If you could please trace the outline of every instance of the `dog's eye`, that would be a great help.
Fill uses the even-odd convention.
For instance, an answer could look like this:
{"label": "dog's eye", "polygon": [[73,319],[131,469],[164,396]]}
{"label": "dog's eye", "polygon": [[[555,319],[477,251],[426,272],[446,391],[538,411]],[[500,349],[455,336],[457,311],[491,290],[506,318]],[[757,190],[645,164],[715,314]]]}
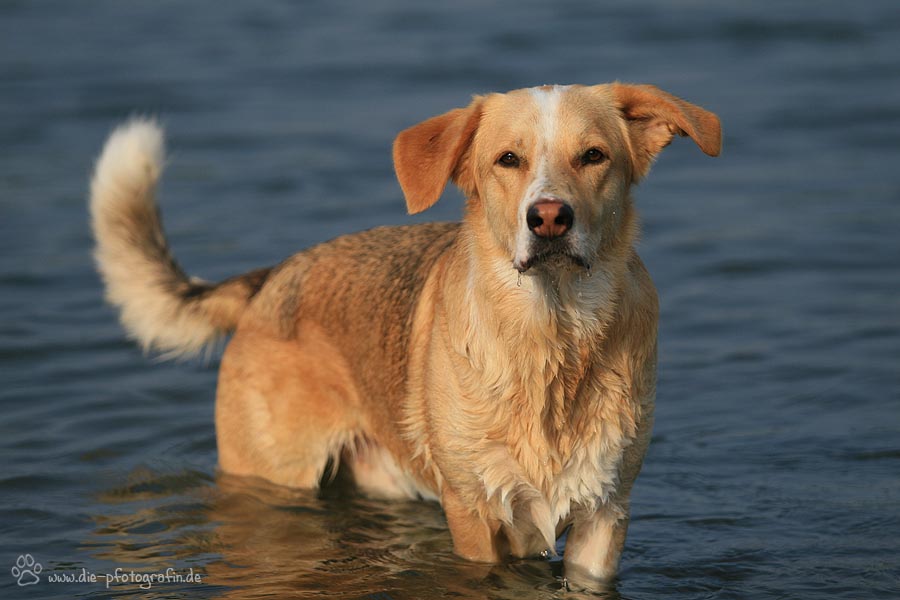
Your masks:
{"label": "dog's eye", "polygon": [[520,161],[519,157],[515,154],[511,152],[506,152],[501,155],[497,161],[499,165],[510,168],[515,168],[520,165]]}
{"label": "dog's eye", "polygon": [[583,154],[581,160],[582,164],[593,164],[602,162],[606,157],[603,152],[596,148],[590,148]]}

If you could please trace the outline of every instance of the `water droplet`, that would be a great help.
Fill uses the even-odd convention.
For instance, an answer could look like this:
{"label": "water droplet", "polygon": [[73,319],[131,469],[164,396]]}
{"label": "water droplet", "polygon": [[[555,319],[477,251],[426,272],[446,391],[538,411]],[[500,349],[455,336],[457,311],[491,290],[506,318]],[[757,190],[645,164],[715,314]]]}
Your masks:
{"label": "water droplet", "polygon": [[518,271],[517,278],[517,287],[521,287],[522,276],[520,271],[519,273]]}

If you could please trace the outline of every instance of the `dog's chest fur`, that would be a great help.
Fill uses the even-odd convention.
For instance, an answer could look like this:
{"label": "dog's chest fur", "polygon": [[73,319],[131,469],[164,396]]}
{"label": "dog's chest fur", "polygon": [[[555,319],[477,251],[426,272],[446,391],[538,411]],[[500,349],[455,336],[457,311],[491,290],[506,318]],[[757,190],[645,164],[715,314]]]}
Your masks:
{"label": "dog's chest fur", "polygon": [[530,523],[551,546],[557,525],[575,510],[592,511],[609,497],[615,488],[621,455],[635,435],[640,403],[630,394],[625,364],[596,350],[604,343],[603,332],[613,316],[609,311],[615,310],[614,287],[601,271],[592,278],[583,273],[570,276],[568,281],[542,282],[530,278],[509,289],[470,289],[466,311],[445,330],[452,344],[453,370],[460,388],[458,397],[451,397],[433,418],[462,417],[464,424],[439,442],[456,463],[449,470],[471,474],[468,481],[454,481],[455,488],[465,487],[476,509],[509,525]]}

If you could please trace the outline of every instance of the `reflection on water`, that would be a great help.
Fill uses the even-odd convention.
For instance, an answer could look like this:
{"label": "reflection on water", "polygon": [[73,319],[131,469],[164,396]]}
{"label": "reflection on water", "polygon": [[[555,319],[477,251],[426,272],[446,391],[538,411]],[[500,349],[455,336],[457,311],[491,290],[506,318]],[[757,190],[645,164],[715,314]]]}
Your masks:
{"label": "reflection on water", "polygon": [[517,560],[506,565],[479,565],[455,557],[443,515],[437,503],[375,500],[358,495],[347,481],[337,480],[319,492],[281,488],[260,480],[221,475],[213,481],[203,473],[162,474],[143,470],[132,474],[129,484],[109,490],[99,497],[101,504],[126,510],[94,515],[96,527],[82,547],[98,560],[144,572],[161,572],[171,567],[183,572],[192,567],[203,577],[203,586],[186,586],[181,589],[203,597],[244,598],[315,596],[398,598],[452,597],[469,598],[551,597],[568,589],[566,597],[620,598],[616,591],[579,591],[563,579],[560,559]]}

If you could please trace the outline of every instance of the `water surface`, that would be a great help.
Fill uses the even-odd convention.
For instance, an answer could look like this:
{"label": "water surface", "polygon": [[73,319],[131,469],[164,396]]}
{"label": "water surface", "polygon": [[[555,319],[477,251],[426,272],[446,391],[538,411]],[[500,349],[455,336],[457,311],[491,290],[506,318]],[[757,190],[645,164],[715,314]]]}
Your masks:
{"label": "water surface", "polygon": [[[26,552],[42,567],[40,583],[25,588],[0,573],[3,598],[160,597],[540,598],[582,597],[565,589],[559,561],[527,560],[490,568],[455,559],[442,514],[436,504],[366,500],[342,483],[317,495],[217,475],[213,407],[217,355],[206,362],[165,363],[146,358],[125,339],[92,269],[85,201],[88,172],[108,130],[131,114],[157,115],[168,128],[171,157],[160,200],[172,246],[188,271],[211,280],[276,262],[292,252],[340,234],[379,225],[459,218],[461,202],[453,191],[423,216],[408,217],[391,170],[390,143],[397,130],[468,101],[471,94],[548,83],[650,82],[719,113],[725,128],[723,157],[710,160],[684,139],[672,143],[635,195],[645,223],[640,249],[661,294],[660,367],[656,434],[632,497],[633,519],[618,584],[607,598],[900,598],[900,264],[900,14],[893,0],[759,3],[683,2],[358,2],[180,3],[62,2],[0,2],[0,451],[0,561],[9,572]],[[49,583],[50,575],[116,570],[194,572],[203,582],[155,584]]]}

